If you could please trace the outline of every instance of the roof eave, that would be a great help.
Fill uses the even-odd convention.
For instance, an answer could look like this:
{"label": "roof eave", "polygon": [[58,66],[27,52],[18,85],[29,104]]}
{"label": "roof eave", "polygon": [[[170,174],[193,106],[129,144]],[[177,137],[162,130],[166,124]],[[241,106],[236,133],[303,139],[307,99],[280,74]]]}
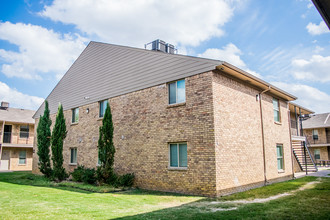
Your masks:
{"label": "roof eave", "polygon": [[276,87],[271,84],[266,82],[251,74],[232,65],[226,62],[221,62],[223,63],[219,65],[215,68],[222,71],[223,71],[230,75],[235,77],[248,83],[258,87],[262,90],[269,90],[269,92],[285,100],[290,101],[296,100],[298,98],[291,94],[284,91]]}
{"label": "roof eave", "polygon": [[[315,112],[311,110],[301,106],[295,103],[291,102],[289,104],[289,108],[291,112],[291,105],[292,107],[292,108],[297,107],[298,107],[298,111],[299,110],[301,109],[301,113],[304,114],[314,114]],[[293,112],[295,110],[293,109],[292,109]]]}

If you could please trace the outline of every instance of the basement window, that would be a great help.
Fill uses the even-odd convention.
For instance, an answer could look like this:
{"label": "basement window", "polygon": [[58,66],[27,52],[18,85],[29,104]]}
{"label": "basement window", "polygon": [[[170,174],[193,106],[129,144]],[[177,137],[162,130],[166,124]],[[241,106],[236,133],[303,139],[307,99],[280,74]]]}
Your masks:
{"label": "basement window", "polygon": [[74,108],[76,109],[72,109],[72,123],[78,123],[79,119],[79,108]]}
{"label": "basement window", "polygon": [[75,164],[73,165],[77,164],[77,148],[72,148],[70,149],[71,153],[70,160],[70,164]]}
{"label": "basement window", "polygon": [[184,103],[185,101],[185,79],[174,82],[168,84],[169,92],[169,104],[173,104]]}
{"label": "basement window", "polygon": [[170,143],[172,144],[169,144],[170,167],[173,168],[186,168],[187,166],[187,143]]}
{"label": "basement window", "polygon": [[20,138],[24,138],[28,139],[29,137],[29,125],[21,125],[20,128]]}
{"label": "basement window", "polygon": [[280,112],[279,99],[273,98],[273,105],[274,117],[274,121],[276,122],[280,122]]}
{"label": "basement window", "polygon": [[278,171],[283,171],[284,169],[284,165],[283,150],[283,146],[282,144],[278,144],[276,145],[277,157],[277,163]]}
{"label": "basement window", "polygon": [[105,112],[108,102],[107,100],[102,100],[104,101],[100,101],[99,104],[99,117],[102,118],[104,116]]}
{"label": "basement window", "polygon": [[25,165],[26,163],[26,151],[20,151],[19,154],[19,165]]}

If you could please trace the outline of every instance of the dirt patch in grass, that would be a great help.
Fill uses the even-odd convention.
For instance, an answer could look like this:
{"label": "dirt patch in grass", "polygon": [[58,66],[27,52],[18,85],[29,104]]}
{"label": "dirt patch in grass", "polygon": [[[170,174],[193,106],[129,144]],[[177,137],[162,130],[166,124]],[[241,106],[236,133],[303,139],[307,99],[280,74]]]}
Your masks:
{"label": "dirt patch in grass", "polygon": [[265,198],[256,198],[251,200],[245,199],[247,200],[242,200],[222,201],[208,201],[198,202],[194,204],[190,204],[190,206],[201,207],[203,207],[204,212],[205,211],[215,212],[222,211],[229,211],[238,209],[241,206],[247,204],[264,203],[279,199],[284,197],[291,196],[298,192],[298,191],[302,191],[308,189],[313,189],[321,181],[312,181],[314,182],[309,182],[297,189],[289,192],[283,193]]}

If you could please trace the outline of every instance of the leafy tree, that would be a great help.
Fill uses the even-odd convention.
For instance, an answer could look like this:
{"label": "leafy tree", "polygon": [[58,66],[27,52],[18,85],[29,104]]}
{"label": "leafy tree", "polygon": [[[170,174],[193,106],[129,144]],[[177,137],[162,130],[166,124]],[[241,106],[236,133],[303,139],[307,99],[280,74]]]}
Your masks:
{"label": "leafy tree", "polygon": [[50,127],[52,122],[51,121],[49,114],[48,102],[46,99],[45,104],[45,108],[43,116],[40,116],[40,117],[37,129],[37,141],[38,151],[37,153],[39,157],[39,162],[38,164],[40,172],[44,174],[46,178],[50,178],[52,176],[52,172],[50,160],[50,142],[51,132]]}
{"label": "leafy tree", "polygon": [[109,184],[113,184],[116,182],[117,178],[115,174],[113,169],[115,149],[113,142],[113,130],[114,130],[113,126],[111,110],[111,109],[108,102],[107,105],[104,116],[102,121],[102,125],[99,129],[99,134],[98,147],[99,151],[98,154],[101,165],[98,168],[97,173],[99,181],[108,183]]}
{"label": "leafy tree", "polygon": [[69,176],[68,175],[63,167],[63,142],[65,138],[67,133],[66,129],[65,120],[63,112],[63,108],[61,104],[60,103],[58,110],[55,123],[52,134],[51,143],[52,154],[53,168],[53,175],[54,179],[61,181],[67,178]]}

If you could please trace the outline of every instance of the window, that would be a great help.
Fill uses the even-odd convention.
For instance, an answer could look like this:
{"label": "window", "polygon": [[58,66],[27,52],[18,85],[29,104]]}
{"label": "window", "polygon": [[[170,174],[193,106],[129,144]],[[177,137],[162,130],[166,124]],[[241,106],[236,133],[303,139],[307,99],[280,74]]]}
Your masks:
{"label": "window", "polygon": [[313,129],[312,133],[313,131],[313,140],[318,140],[318,130],[317,129]]}
{"label": "window", "polygon": [[174,143],[170,144],[170,167],[187,167],[187,144],[185,143]]}
{"label": "window", "polygon": [[27,138],[25,139],[29,138],[29,125],[21,125],[20,128],[20,138]]}
{"label": "window", "polygon": [[180,80],[169,84],[169,104],[184,103],[185,101],[185,80]]}
{"label": "window", "polygon": [[72,123],[78,123],[79,119],[79,108],[74,108],[76,109],[72,109]]}
{"label": "window", "polygon": [[100,102],[99,103],[99,116],[101,119],[104,115],[108,102],[109,101],[105,100]]}
{"label": "window", "polygon": [[19,154],[19,165],[25,165],[26,163],[26,151],[20,151]]}
{"label": "window", "polygon": [[273,98],[273,103],[274,117],[274,121],[276,122],[280,122],[280,113],[279,100],[275,98]]}
{"label": "window", "polygon": [[77,148],[71,148],[71,152],[70,163],[73,164],[77,164]]}
{"label": "window", "polygon": [[283,145],[279,144],[278,143],[276,147],[277,153],[277,162],[278,170],[280,171],[284,169],[283,153]]}
{"label": "window", "polygon": [[320,159],[320,149],[315,149],[314,152],[314,156],[315,160],[318,159]]}

